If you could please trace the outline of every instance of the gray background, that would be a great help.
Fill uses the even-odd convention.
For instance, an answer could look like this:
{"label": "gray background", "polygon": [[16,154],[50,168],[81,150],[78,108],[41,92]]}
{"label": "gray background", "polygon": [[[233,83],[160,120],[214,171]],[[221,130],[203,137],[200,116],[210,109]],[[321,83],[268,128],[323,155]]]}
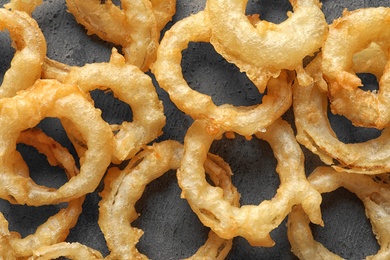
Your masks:
{"label": "gray background", "polygon": [[[185,200],[180,199],[180,192],[174,172],[170,171],[149,185],[136,207],[141,217],[132,224],[146,231],[137,246],[140,251],[153,259],[178,259],[190,256],[204,243],[208,231],[191,211]],[[354,195],[343,189],[323,196],[323,216],[326,227],[322,228],[313,226],[314,237],[332,251],[347,259],[360,259],[377,251],[378,246],[369,223],[364,214],[363,205]],[[252,105],[261,102],[261,96],[254,85],[233,65],[228,63],[207,43],[191,43],[184,53],[182,64],[184,76],[192,88],[211,95],[216,104],[230,103],[237,105]],[[38,22],[46,38],[48,48],[47,57],[72,65],[82,66],[87,63],[108,61],[112,45],[101,40],[95,36],[87,36],[84,28],[76,23],[72,15],[66,12],[65,1],[45,1],[33,15]],[[279,184],[279,180],[275,171],[276,161],[268,144],[261,140],[255,139],[248,141],[238,136],[236,140],[222,140],[214,142],[211,151],[222,156],[231,166],[234,172],[233,181],[241,193],[241,204],[259,204],[262,200],[272,198]],[[76,227],[72,229],[67,241],[77,241],[101,251],[104,256],[108,254],[104,239],[97,224],[99,196],[96,192],[87,196],[83,212]],[[11,230],[20,232],[23,237],[31,233],[51,215],[55,214],[63,205],[36,207],[12,205],[5,201],[0,200],[0,209],[9,221]],[[291,252],[286,233],[285,222],[270,234],[277,243],[273,248],[251,247],[243,238],[235,238],[233,247],[227,259],[295,259]],[[66,181],[64,174],[61,169],[53,168],[48,165],[44,157],[38,154],[30,147],[19,145],[18,149],[23,155],[31,170],[31,176],[36,182],[57,187]],[[167,94],[155,83],[158,93],[164,104],[167,121],[163,134],[157,141],[172,139],[182,142],[187,128],[192,124],[192,119],[180,112],[170,101]],[[108,94],[97,91],[92,93],[97,107],[102,109],[104,119],[111,123],[119,123],[123,120],[131,120],[131,109]],[[287,0],[251,0],[248,4],[248,13],[260,13],[260,18],[274,22],[280,22],[286,19],[286,12],[292,8]],[[360,142],[377,136],[380,132],[375,130],[353,127],[348,120],[341,117],[329,115],[335,131],[343,142]],[[389,1],[324,0],[323,7],[328,23],[340,16],[344,8],[351,10],[362,7],[377,6],[390,6]],[[177,12],[172,22],[167,25],[166,30],[175,22],[191,14],[203,10],[205,0],[177,0]],[[74,153],[58,120],[52,119],[44,119],[39,126]],[[8,67],[14,54],[8,34],[3,31],[0,35],[1,76]],[[317,156],[302,148],[306,156],[305,167],[308,175],[316,166],[322,165]],[[293,124],[293,116],[290,109],[283,117]],[[376,86],[374,82],[368,78],[367,83]],[[2,5],[8,1],[0,1]]]}

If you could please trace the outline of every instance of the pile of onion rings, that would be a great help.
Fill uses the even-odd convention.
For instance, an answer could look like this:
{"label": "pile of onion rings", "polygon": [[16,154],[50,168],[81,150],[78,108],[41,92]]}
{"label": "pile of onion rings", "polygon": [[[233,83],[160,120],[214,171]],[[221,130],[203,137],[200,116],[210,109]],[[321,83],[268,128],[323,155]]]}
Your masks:
{"label": "pile of onion rings", "polygon": [[[39,0],[5,0],[0,9],[0,28],[8,33],[15,51],[10,65],[5,71],[0,91],[0,200],[10,206],[31,207],[54,206],[60,209],[39,225],[33,233],[24,235],[14,229],[12,215],[0,205],[0,259],[56,259],[63,256],[72,259],[147,259],[152,252],[141,246],[143,236],[153,236],[153,231],[143,229],[136,223],[147,217],[150,211],[140,211],[137,206],[150,184],[172,172],[182,199],[191,214],[208,233],[202,237],[206,242],[191,253],[181,254],[179,259],[221,259],[238,257],[231,252],[246,243],[252,248],[275,248],[281,240],[272,235],[287,223],[285,238],[289,243],[287,250],[301,259],[338,258],[339,253],[325,248],[310,230],[309,223],[327,227],[322,215],[324,208],[321,194],[343,187],[355,194],[362,201],[380,248],[373,258],[384,259],[390,256],[387,246],[390,238],[388,206],[390,202],[389,117],[390,109],[386,87],[389,83],[388,31],[390,7],[361,8],[353,11],[344,10],[336,20],[329,21],[320,0],[303,0],[289,1],[292,9],[284,22],[277,24],[264,19],[257,14],[246,14],[247,0],[208,0],[193,14],[181,18],[176,0],[125,0],[121,1],[65,0],[67,14],[88,40],[101,44],[108,51],[107,60],[97,62],[99,54],[86,63],[81,56],[78,64],[67,62],[48,51],[52,46],[37,15],[50,9],[55,3]],[[183,59],[202,44],[208,45],[219,57],[219,63],[229,64],[247,78],[261,98],[251,104],[240,105],[223,102],[220,106],[212,94],[204,93],[187,80]],[[261,143],[260,151],[270,146],[270,161],[275,160],[275,169],[266,168],[276,176],[273,195],[262,199],[260,188],[250,191],[257,199],[255,203],[244,201],[240,194],[247,191],[235,186],[235,177],[252,182],[244,172],[235,170],[231,165],[245,167],[240,160],[230,161],[214,147],[221,141],[228,151],[239,140],[251,145]],[[334,130],[328,115],[328,106],[332,113],[343,115],[355,126],[378,129],[379,136],[363,142],[343,142]],[[41,183],[30,173],[43,171],[40,164],[32,170],[20,144],[33,148],[52,167],[59,167],[67,180],[57,187],[52,187],[52,174],[46,183]],[[83,214],[93,214],[102,241],[99,245],[72,238],[72,231],[80,229]],[[115,122],[104,116],[113,100],[108,100],[108,95],[131,113],[132,118],[121,118]],[[359,76],[362,72],[374,75],[378,82],[379,90],[364,91]],[[247,156],[259,171],[262,167],[255,156],[244,155],[244,146],[232,157],[242,158]],[[89,212],[85,202],[94,195],[98,198],[93,213]],[[170,125],[173,115],[172,108],[188,120]],[[61,130],[43,127],[45,119],[59,123]],[[310,176],[305,161],[317,158],[314,171]],[[172,135],[178,125],[184,130],[181,137]],[[162,198],[165,187],[158,187],[157,196]],[[244,93],[240,86],[236,86],[237,93]],[[259,180],[265,179],[262,173],[256,175]],[[65,145],[53,136],[65,140]],[[208,90],[214,86],[205,84]]]}

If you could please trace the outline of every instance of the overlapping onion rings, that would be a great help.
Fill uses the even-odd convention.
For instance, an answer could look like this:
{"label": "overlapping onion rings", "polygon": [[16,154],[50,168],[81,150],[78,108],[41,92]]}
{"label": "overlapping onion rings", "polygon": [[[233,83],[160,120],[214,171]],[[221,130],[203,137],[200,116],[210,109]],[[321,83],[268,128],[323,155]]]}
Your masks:
{"label": "overlapping onion rings", "polygon": [[390,23],[390,8],[380,7],[376,8],[365,8],[349,12],[345,11],[342,17],[334,21],[329,30],[329,34],[324,44],[322,52],[323,58],[322,65],[324,77],[329,84],[329,96],[331,103],[331,108],[333,113],[342,115],[348,118],[355,126],[372,127],[382,129],[388,125],[390,121],[390,115],[386,112],[390,107],[389,91],[390,81],[390,74],[388,66],[383,70],[383,74],[379,81],[379,91],[365,91],[359,88],[362,84],[360,79],[353,70],[353,55],[366,48],[372,42],[376,43],[382,47],[387,54],[388,47],[388,42],[390,38],[390,31],[382,29],[388,27]]}
{"label": "overlapping onion rings", "polygon": [[[1,223],[7,222],[3,229],[7,233],[6,242],[15,257],[27,257],[31,255],[34,250],[44,246],[50,245],[64,241],[69,233],[70,229],[74,227],[77,222],[78,218],[82,211],[82,206],[85,197],[81,196],[68,202],[67,207],[60,209],[60,211],[48,219],[36,229],[35,233],[22,238],[18,232],[8,232],[8,222],[1,213],[0,218]],[[17,142],[25,144],[34,147],[41,153],[45,155],[49,163],[53,166],[61,166],[69,178],[76,176],[79,171],[72,156],[67,149],[63,147],[53,139],[49,137],[39,129],[32,128],[20,133]],[[24,168],[24,172],[17,172],[23,176],[28,176],[28,168]],[[23,164],[24,160],[20,157],[21,161],[15,159],[15,164]],[[1,243],[1,248],[4,246]]]}
{"label": "overlapping onion rings", "polygon": [[[376,182],[368,176],[364,175],[357,175],[353,173],[338,172],[330,167],[318,167],[308,178],[311,184],[321,193],[331,192],[342,186],[357,195],[361,199],[364,204],[367,217],[370,219],[374,232],[381,247],[377,254],[366,258],[367,259],[388,259],[390,256],[390,251],[387,245],[390,243],[389,226],[390,214],[388,210],[388,204],[390,197],[390,191],[388,185]],[[315,258],[328,259],[343,259],[331,252],[318,242],[314,240],[309,224],[309,220],[301,208],[297,205],[289,215],[288,222],[288,237],[292,247],[292,251],[301,259],[311,259]]]}
{"label": "overlapping onion rings", "polygon": [[157,55],[157,59],[151,68],[160,86],[169,93],[170,98],[180,110],[189,115],[195,119],[205,119],[209,121],[211,125],[219,125],[227,131],[233,131],[248,136],[265,128],[284,113],[291,105],[291,81],[286,72],[282,72],[278,78],[272,79],[268,82],[268,90],[267,95],[263,96],[262,103],[258,105],[246,107],[236,107],[229,104],[225,104],[220,106],[215,105],[209,95],[203,94],[191,89],[183,77],[181,66],[182,51],[187,47],[189,42],[193,41],[202,42],[209,42],[211,35],[210,24],[205,13],[202,11],[194,15],[185,18],[176,23],[165,34],[160,44]]}
{"label": "overlapping onion rings", "polygon": [[[157,94],[151,78],[133,65],[127,64],[122,56],[114,48],[109,63],[100,63],[88,64],[81,67],[73,66],[66,70],[67,75],[63,78],[63,82],[67,84],[78,85],[83,91],[88,92],[95,89],[108,90],[112,91],[116,97],[130,106],[132,111],[133,118],[132,122],[125,121],[120,125],[111,125],[114,132],[115,149],[113,155],[113,162],[118,163],[131,158],[145,145],[154,140],[162,133],[162,129],[166,124],[163,106]],[[82,139],[74,144],[82,143]]]}
{"label": "overlapping onion rings", "polygon": [[[54,80],[38,80],[33,86],[11,98],[4,98],[0,100],[0,135],[2,139],[0,167],[0,178],[2,185],[0,192],[0,197],[14,203],[33,205],[42,205],[69,201],[94,191],[104,174],[111,161],[113,150],[113,135],[109,126],[101,117],[101,111],[94,108],[83,92],[75,86],[62,84]],[[56,117],[62,120],[66,119],[72,122],[81,133],[88,148],[80,161],[81,166],[79,174],[72,178],[58,189],[37,185],[31,178],[15,174],[13,166],[16,150],[16,141],[21,131],[36,126],[44,117]]]}
{"label": "overlapping onion rings", "polygon": [[[143,234],[142,230],[130,226],[129,223],[133,222],[139,215],[135,209],[135,204],[142,195],[147,184],[159,177],[168,171],[179,167],[183,152],[183,145],[175,141],[165,141],[161,143],[156,143],[146,149],[133,158],[123,171],[118,168],[110,168],[104,182],[105,188],[100,194],[102,198],[99,204],[99,218],[98,222],[106,240],[110,252],[109,259],[147,259],[147,257],[138,251],[135,246]],[[212,181],[223,190],[224,198],[231,204],[235,206],[239,206],[239,195],[231,182],[231,172],[230,168],[220,157],[213,155],[209,155],[209,159],[205,163],[206,170]],[[232,241],[219,238],[212,231],[207,242],[190,259],[208,258],[217,259],[224,259],[232,245]],[[118,232],[118,227],[120,227],[121,232]]]}
{"label": "overlapping onion rings", "polygon": [[35,81],[40,78],[42,66],[46,53],[46,41],[36,21],[30,17],[27,13],[15,10],[11,11],[4,8],[0,8],[0,30],[7,29],[13,42],[16,52],[11,62],[11,66],[4,75],[4,78],[0,88],[0,98],[14,96],[17,91],[26,89],[34,84]]}
{"label": "overlapping onion rings", "polygon": [[318,224],[322,223],[320,210],[319,206],[321,202],[320,194],[311,187],[306,179],[304,169],[303,154],[288,123],[279,119],[264,131],[256,133],[257,137],[269,142],[274,151],[275,156],[278,162],[277,169],[281,184],[273,199],[263,201],[258,205],[233,206],[223,198],[221,188],[210,186],[205,179],[204,170],[204,162],[211,144],[216,139],[220,138],[224,131],[219,128],[213,135],[207,132],[207,122],[197,119],[188,130],[184,142],[184,155],[178,173],[179,184],[182,189],[184,197],[203,224],[209,227],[219,236],[227,239],[239,236],[245,237],[252,246],[273,246],[274,242],[270,236],[270,232],[277,227],[289,213],[293,205],[302,204],[305,210],[309,214],[312,221]]}
{"label": "overlapping onion rings", "polygon": [[[327,84],[322,77],[321,62],[321,55],[319,55],[305,68],[308,74],[314,78],[313,83],[308,86],[301,86],[297,81],[293,87],[293,105],[295,120],[297,131],[296,139],[314,153],[320,156],[321,160],[337,169],[345,171],[349,170],[356,173],[375,174],[384,173],[390,170],[389,156],[390,152],[390,144],[389,142],[390,132],[389,128],[384,129],[379,137],[360,143],[351,143],[347,144],[340,141],[332,129],[327,116],[327,108],[328,104],[327,93],[322,90],[327,89]],[[368,64],[376,64],[369,67],[372,73],[377,74],[383,64],[383,56],[369,56],[373,54],[377,55],[383,53],[374,45],[370,45],[371,47],[363,52],[356,55],[355,59],[356,63],[354,67],[357,72],[361,70],[357,67],[363,64],[363,60],[370,57]],[[334,158],[340,165],[335,165]]]}
{"label": "overlapping onion rings", "polygon": [[153,7],[150,0],[134,0],[136,1],[125,0],[121,1],[121,7],[115,5],[109,0],[102,2],[98,0],[67,0],[66,2],[70,13],[74,15],[75,19],[86,28],[88,34],[95,34],[104,40],[121,46],[127,62],[138,67],[143,71],[147,71],[151,63],[155,60],[160,34],[157,28],[156,18],[153,11]]}
{"label": "overlapping onion rings", "polygon": [[278,77],[281,70],[285,69],[294,70],[298,68],[298,72],[302,72],[303,60],[305,57],[313,54],[320,49],[325,38],[328,28],[324,14],[321,9],[321,3],[317,0],[295,0],[290,2],[293,7],[294,12],[288,14],[289,18],[280,24],[276,24],[251,17],[249,20],[245,13],[245,11],[248,0],[207,0],[206,9],[210,19],[211,29],[212,32],[210,41],[218,52],[227,60],[237,65],[241,71],[245,72],[258,88],[260,92],[264,92],[268,82],[271,77]]}

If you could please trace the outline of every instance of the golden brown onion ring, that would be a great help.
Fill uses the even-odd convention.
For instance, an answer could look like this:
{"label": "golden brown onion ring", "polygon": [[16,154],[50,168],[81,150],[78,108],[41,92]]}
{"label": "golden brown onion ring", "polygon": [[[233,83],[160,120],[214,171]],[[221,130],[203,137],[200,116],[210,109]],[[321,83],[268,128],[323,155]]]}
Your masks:
{"label": "golden brown onion ring", "polygon": [[140,70],[138,67],[125,63],[123,56],[118,54],[114,48],[109,63],[100,63],[88,64],[82,67],[71,67],[68,74],[64,79],[64,83],[68,84],[77,85],[84,91],[88,92],[95,89],[110,90],[114,93],[114,96],[127,104],[131,107],[133,116],[132,122],[125,121],[120,125],[115,127],[115,133],[114,137],[115,145],[115,149],[113,155],[113,162],[118,163],[132,157],[145,145],[154,140],[162,133],[162,129],[165,125],[165,118],[163,106],[157,94],[151,78]]}
{"label": "golden brown onion ring", "polygon": [[[135,247],[140,237],[144,234],[142,230],[130,226],[129,224],[139,217],[135,209],[135,204],[142,195],[147,184],[159,177],[168,171],[179,167],[183,152],[183,146],[179,143],[175,141],[165,141],[161,143],[156,143],[150,146],[133,158],[123,171],[118,168],[110,168],[104,182],[105,187],[101,194],[102,199],[99,205],[99,218],[98,223],[105,237],[108,247],[111,252],[108,258],[117,259],[146,259],[147,257],[139,252]],[[205,164],[208,173],[212,181],[222,189],[224,198],[233,205],[239,206],[239,195],[231,182],[231,171],[229,166],[219,157],[211,154]],[[192,256],[192,259],[206,258],[219,259],[224,259],[232,245],[232,241],[222,239],[211,232],[205,245]]]}
{"label": "golden brown onion ring", "polygon": [[[321,193],[326,193],[331,192],[342,186],[357,195],[362,201],[365,207],[366,216],[370,219],[374,233],[380,246],[380,250],[375,255],[369,256],[365,259],[388,259],[390,256],[390,252],[388,245],[390,242],[390,213],[388,210],[388,203],[390,199],[390,191],[388,186],[376,182],[368,176],[336,171],[330,167],[318,167],[308,178],[311,184]],[[315,259],[319,258],[324,259],[343,259],[331,252],[320,243],[314,240],[311,230],[309,225],[310,221],[300,206],[296,206],[289,215],[288,220],[288,237],[294,254],[303,260]]]}
{"label": "golden brown onion ring", "polygon": [[169,93],[170,98],[180,110],[189,115],[195,119],[206,119],[212,124],[219,125],[227,131],[233,131],[248,136],[265,128],[284,113],[291,105],[291,91],[290,82],[285,71],[278,78],[272,79],[268,82],[268,94],[264,96],[261,104],[247,107],[236,107],[229,104],[225,104],[220,106],[215,105],[209,95],[203,94],[191,89],[183,77],[181,67],[182,51],[187,47],[189,42],[193,41],[202,42],[208,42],[211,36],[210,25],[208,20],[204,12],[200,12],[196,14],[183,19],[173,25],[165,34],[159,46],[156,62],[152,66],[152,70],[160,86]]}
{"label": "golden brown onion ring", "polygon": [[61,242],[50,246],[44,246],[34,251],[34,254],[28,260],[47,260],[56,259],[62,257],[67,257],[67,259],[80,260],[86,260],[84,259],[93,260],[97,260],[104,259],[100,252],[84,245],[76,242],[72,243],[65,242]]}
{"label": "golden brown onion ring", "polygon": [[[293,107],[297,132],[297,140],[303,145],[314,153],[320,156],[321,160],[327,164],[344,171],[349,170],[360,173],[369,174],[373,174],[384,173],[390,171],[390,138],[390,128],[384,129],[379,137],[365,142],[345,144],[338,139],[331,126],[328,119],[327,110],[328,103],[327,92],[322,91],[327,88],[327,84],[322,76],[321,63],[321,56],[319,55],[305,68],[308,74],[314,78],[313,83],[307,86],[301,86],[297,81],[293,87]],[[358,65],[365,64],[361,61],[369,54],[380,54],[377,48],[367,50],[361,54],[357,54],[355,70],[359,71]],[[382,54],[378,58],[372,57],[370,64],[376,64],[369,69],[376,75],[383,64]],[[334,161],[335,159],[339,164],[338,166]]]}
{"label": "golden brown onion ring", "polygon": [[17,91],[26,89],[33,85],[36,80],[40,78],[41,74],[41,69],[46,53],[46,41],[43,34],[35,20],[28,15],[27,13],[15,10],[16,11],[11,11],[4,8],[0,8],[0,30],[8,30],[14,46],[16,50],[16,52],[11,62],[11,66],[4,75],[4,78],[0,88],[0,98],[14,96]]}
{"label": "golden brown onion ring", "polygon": [[86,29],[89,34],[95,34],[103,40],[122,46],[122,50],[126,58],[126,61],[138,67],[143,71],[149,70],[149,66],[155,60],[160,34],[157,30],[157,25],[155,16],[153,10],[152,3],[148,0],[121,0],[121,8],[113,4],[111,0],[107,0],[103,3],[99,0],[66,0],[69,12],[73,14],[78,23],[82,24]]}
{"label": "golden brown onion ring", "polygon": [[265,90],[268,80],[272,77],[277,77],[282,69],[294,70],[303,66],[303,58],[313,54],[320,49],[325,39],[328,28],[324,15],[321,9],[321,3],[317,0],[292,0],[290,2],[293,7],[294,12],[288,14],[289,18],[285,21],[279,24],[275,24],[270,22],[258,19],[254,23],[253,18],[248,20],[245,11],[248,0],[208,0],[206,8],[210,20],[212,35],[210,41],[218,52],[227,60],[237,65],[241,71],[244,71],[255,84],[261,93]]}
{"label": "golden brown onion ring", "polygon": [[252,246],[273,246],[274,242],[270,236],[270,232],[280,225],[291,209],[293,205],[302,204],[312,221],[318,224],[322,224],[320,208],[321,198],[319,193],[311,187],[305,176],[303,153],[295,139],[291,125],[279,118],[263,132],[257,132],[256,136],[268,142],[273,150],[278,163],[276,170],[280,178],[280,185],[273,199],[263,201],[258,205],[233,206],[223,198],[221,188],[209,186],[205,178],[204,162],[212,142],[220,137],[225,132],[215,127],[217,131],[213,134],[207,132],[207,123],[201,120],[196,120],[188,130],[184,142],[184,155],[178,173],[178,180],[184,196],[193,210],[204,225],[209,227],[220,237],[228,239],[238,236],[244,237]]}
{"label": "golden brown onion ring", "polygon": [[333,113],[342,115],[348,118],[355,126],[371,127],[382,129],[388,125],[390,121],[390,114],[387,112],[390,107],[389,89],[390,83],[390,74],[388,66],[384,68],[382,78],[378,78],[379,84],[379,91],[365,91],[359,88],[362,84],[361,80],[355,73],[353,69],[353,55],[366,48],[372,42],[379,44],[387,53],[390,34],[390,30],[385,30],[390,24],[390,8],[380,7],[375,8],[365,8],[356,10],[351,12],[345,11],[342,17],[334,21],[329,30],[329,34],[324,44],[323,50],[323,59],[322,63],[324,77],[329,84],[329,95],[331,103],[331,109]]}
{"label": "golden brown onion ring", "polygon": [[[2,143],[0,150],[1,157],[0,164],[1,171],[0,178],[2,185],[0,192],[0,197],[14,203],[33,205],[37,206],[68,201],[94,191],[104,174],[111,161],[113,150],[113,136],[109,125],[102,120],[100,110],[95,109],[82,91],[76,86],[62,84],[54,80],[37,80],[33,86],[11,98],[0,99],[0,136]],[[16,174],[13,167],[16,150],[16,141],[21,131],[36,126],[44,117],[56,117],[62,120],[66,119],[72,122],[82,134],[88,148],[80,161],[81,166],[79,174],[72,178],[58,189],[37,185],[32,179]]]}
{"label": "golden brown onion ring", "polygon": [[[67,207],[62,209],[37,228],[34,234],[31,234],[23,238],[21,236],[18,232],[8,232],[7,238],[7,242],[10,246],[13,253],[16,257],[26,257],[31,255],[34,250],[42,246],[54,244],[65,240],[71,228],[73,228],[77,222],[77,220],[82,211],[82,206],[85,196],[80,196],[82,197],[74,199],[68,203]],[[59,166],[64,169],[68,177],[71,178],[77,175],[79,171],[72,156],[67,149],[63,147],[53,139],[49,137],[39,129],[33,128],[21,132],[17,142],[25,144],[34,147],[41,153],[45,155],[51,166]],[[28,176],[28,167],[25,173],[23,173],[24,176]],[[8,222],[4,218],[1,222],[7,222],[7,229],[8,227]]]}

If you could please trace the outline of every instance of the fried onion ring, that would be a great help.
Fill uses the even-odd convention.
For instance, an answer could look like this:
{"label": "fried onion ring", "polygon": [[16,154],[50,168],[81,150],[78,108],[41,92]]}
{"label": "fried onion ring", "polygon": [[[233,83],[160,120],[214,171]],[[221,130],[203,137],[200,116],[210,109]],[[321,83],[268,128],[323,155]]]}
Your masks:
{"label": "fried onion ring", "polygon": [[[297,132],[296,140],[321,158],[323,162],[341,171],[351,171],[356,173],[373,174],[385,173],[390,171],[390,162],[389,158],[390,150],[390,128],[384,129],[379,137],[360,143],[353,143],[347,144],[340,141],[332,129],[327,114],[327,108],[328,104],[327,93],[322,90],[327,89],[327,84],[322,77],[321,62],[321,55],[319,55],[305,68],[308,74],[312,76],[314,80],[312,84],[308,86],[301,86],[297,81],[293,87],[293,107]],[[359,67],[368,56],[372,59],[367,63],[372,65],[369,70],[376,75],[379,72],[384,60],[382,55],[370,57],[369,54],[382,54],[374,45],[370,45],[371,47],[363,52],[356,54],[355,62],[357,61],[354,67],[356,71],[360,71]],[[337,164],[332,160],[336,159],[339,164]]]}
{"label": "fried onion ring", "polygon": [[27,14],[27,13],[15,10],[16,11],[11,11],[4,8],[0,8],[0,30],[7,29],[13,42],[13,46],[15,46],[16,52],[11,62],[11,66],[4,75],[4,78],[0,88],[0,98],[9,97],[15,95],[17,91],[26,89],[33,85],[36,80],[40,78],[42,66],[47,50],[45,38],[36,21]]}
{"label": "fried onion ring", "polygon": [[[86,196],[82,196],[69,202],[66,208],[61,209],[58,213],[52,216],[44,223],[37,228],[34,234],[29,235],[24,238],[17,232],[8,232],[7,238],[7,242],[10,246],[13,253],[16,257],[26,257],[31,255],[34,250],[42,246],[54,244],[65,240],[71,228],[73,228],[77,222],[78,218],[82,211],[82,205]],[[41,153],[45,155],[51,166],[62,166],[69,179],[77,175],[79,171],[72,156],[67,149],[63,147],[53,139],[49,137],[39,129],[34,128],[21,132],[17,142],[25,144],[34,147]],[[8,227],[8,223],[2,214],[1,217],[1,222],[7,222],[7,229]],[[27,172],[22,175],[28,175],[28,167]]]}
{"label": "fried onion ring", "polygon": [[[117,259],[143,259],[147,257],[140,253],[135,246],[143,234],[142,230],[129,226],[139,215],[135,209],[135,204],[142,195],[147,184],[159,177],[168,171],[179,167],[183,152],[183,146],[179,143],[175,141],[165,141],[161,143],[156,143],[147,148],[131,160],[127,167],[123,170],[116,168],[110,168],[104,182],[105,187],[101,195],[102,199],[99,204],[99,218],[98,223],[106,239],[108,247],[111,252],[108,258]],[[205,166],[212,181],[222,189],[223,189],[224,197],[230,203],[235,206],[239,206],[239,195],[234,187],[231,183],[231,172],[230,168],[220,157],[213,155],[209,155],[209,159],[206,161]],[[232,241],[219,238],[213,232],[209,232],[209,238],[204,246],[195,253],[190,259],[208,258],[217,259],[224,259],[232,245]],[[118,233],[118,225],[121,231]]]}
{"label": "fried onion ring", "polygon": [[255,84],[261,93],[265,90],[268,80],[272,77],[278,77],[281,70],[286,69],[293,70],[302,67],[304,58],[309,55],[313,54],[320,49],[327,33],[328,27],[325,17],[321,9],[321,3],[317,0],[294,0],[290,1],[293,8],[294,12],[288,14],[289,18],[280,24],[276,24],[258,19],[253,22],[253,15],[250,19],[244,14],[248,0],[208,0],[206,8],[210,20],[212,35],[210,41],[218,52],[227,60],[237,65],[241,71],[244,71]]}
{"label": "fried onion ring", "polygon": [[[389,225],[390,213],[388,209],[388,203],[390,199],[390,191],[387,185],[376,182],[368,176],[336,171],[330,167],[318,167],[308,178],[311,184],[321,193],[327,193],[335,190],[340,187],[343,187],[357,195],[363,201],[365,208],[366,216],[370,219],[373,230],[381,247],[377,254],[372,256],[369,256],[365,259],[388,259],[390,256],[390,251],[388,247],[390,240],[389,234],[390,230]],[[288,238],[292,247],[293,253],[301,259],[312,259],[320,257],[322,259],[343,259],[326,249],[321,243],[314,240],[309,224],[310,222],[306,215],[300,207],[296,206],[289,215],[288,220]]]}
{"label": "fried onion ring", "polygon": [[390,25],[390,8],[380,7],[376,8],[366,8],[355,10],[350,12],[344,11],[342,17],[334,21],[329,30],[329,34],[324,44],[322,65],[324,76],[329,85],[329,96],[331,104],[331,109],[333,113],[342,115],[348,118],[355,126],[370,127],[381,129],[389,125],[390,119],[390,114],[387,112],[390,107],[390,101],[387,88],[390,84],[389,69],[388,65],[384,68],[382,76],[379,81],[379,92],[365,91],[359,88],[362,84],[361,79],[353,72],[353,55],[366,48],[372,42],[379,44],[387,52],[390,35],[389,30],[382,30]]}
{"label": "fried onion ring", "polygon": [[182,51],[187,47],[190,41],[208,42],[211,36],[210,25],[206,15],[203,11],[183,19],[173,25],[165,34],[161,42],[158,50],[157,59],[151,68],[160,86],[169,93],[170,98],[180,110],[189,115],[195,119],[205,119],[209,120],[211,124],[219,125],[227,131],[233,131],[248,136],[265,128],[284,113],[291,106],[291,91],[290,82],[285,72],[282,72],[279,78],[271,79],[268,83],[268,90],[267,95],[263,96],[262,103],[256,106],[244,107],[237,107],[227,104],[216,106],[209,95],[203,94],[191,89],[183,77],[181,66]]}
{"label": "fried onion ring", "polygon": [[114,136],[115,148],[113,155],[113,162],[118,163],[134,156],[142,147],[155,139],[162,134],[162,129],[166,124],[163,106],[157,94],[151,78],[140,70],[138,67],[125,63],[123,56],[117,53],[116,49],[114,49],[109,63],[100,63],[88,64],[82,67],[71,67],[68,74],[64,80],[66,84],[78,85],[83,91],[88,92],[96,89],[111,90],[117,98],[130,105],[133,114],[133,118],[132,122],[124,121],[120,126],[112,126],[116,132]]}
{"label": "fried onion ring", "polygon": [[[111,161],[113,149],[113,136],[109,126],[101,117],[101,111],[94,108],[81,90],[75,86],[62,84],[54,80],[38,80],[33,86],[11,98],[0,99],[0,137],[2,141],[0,161],[0,179],[3,184],[0,190],[0,197],[14,203],[24,204],[36,206],[69,201],[73,199],[94,191],[104,174]],[[30,178],[15,174],[13,166],[13,161],[16,150],[16,141],[21,131],[36,126],[44,117],[54,117],[71,121],[82,134],[86,142],[88,149],[80,160],[81,167],[78,175],[72,178],[58,189],[49,188],[44,186],[38,185]]]}
{"label": "fried onion ring", "polygon": [[265,132],[257,132],[256,136],[268,142],[274,150],[274,154],[278,162],[277,169],[281,184],[273,199],[263,201],[258,205],[233,206],[223,198],[221,188],[209,186],[205,178],[203,165],[212,142],[223,134],[223,130],[216,128],[215,134],[207,133],[207,123],[201,120],[196,120],[188,130],[184,142],[184,155],[178,173],[179,184],[183,192],[183,196],[204,225],[209,227],[219,236],[226,239],[230,239],[237,236],[243,236],[252,246],[273,246],[274,242],[270,236],[270,232],[280,225],[291,209],[292,205],[302,204],[305,210],[309,214],[312,221],[318,224],[322,224],[320,209],[321,197],[319,193],[309,185],[305,175],[303,153],[295,139],[291,126],[281,118],[267,128]]}
{"label": "fried onion ring", "polygon": [[72,243],[65,242],[61,242],[50,246],[44,246],[34,251],[34,254],[28,259],[35,260],[47,260],[56,259],[63,256],[69,259],[80,260],[88,259],[89,260],[97,260],[104,259],[100,252],[84,245],[76,242]]}
{"label": "fried onion ring", "polygon": [[88,34],[95,34],[99,37],[104,40],[121,46],[127,62],[138,67],[143,71],[147,71],[151,63],[155,61],[160,34],[157,30],[157,25],[156,20],[150,0],[121,0],[121,8],[113,4],[111,0],[107,0],[103,3],[99,0],[66,0],[69,12],[73,14],[78,23],[82,24],[86,29]]}

